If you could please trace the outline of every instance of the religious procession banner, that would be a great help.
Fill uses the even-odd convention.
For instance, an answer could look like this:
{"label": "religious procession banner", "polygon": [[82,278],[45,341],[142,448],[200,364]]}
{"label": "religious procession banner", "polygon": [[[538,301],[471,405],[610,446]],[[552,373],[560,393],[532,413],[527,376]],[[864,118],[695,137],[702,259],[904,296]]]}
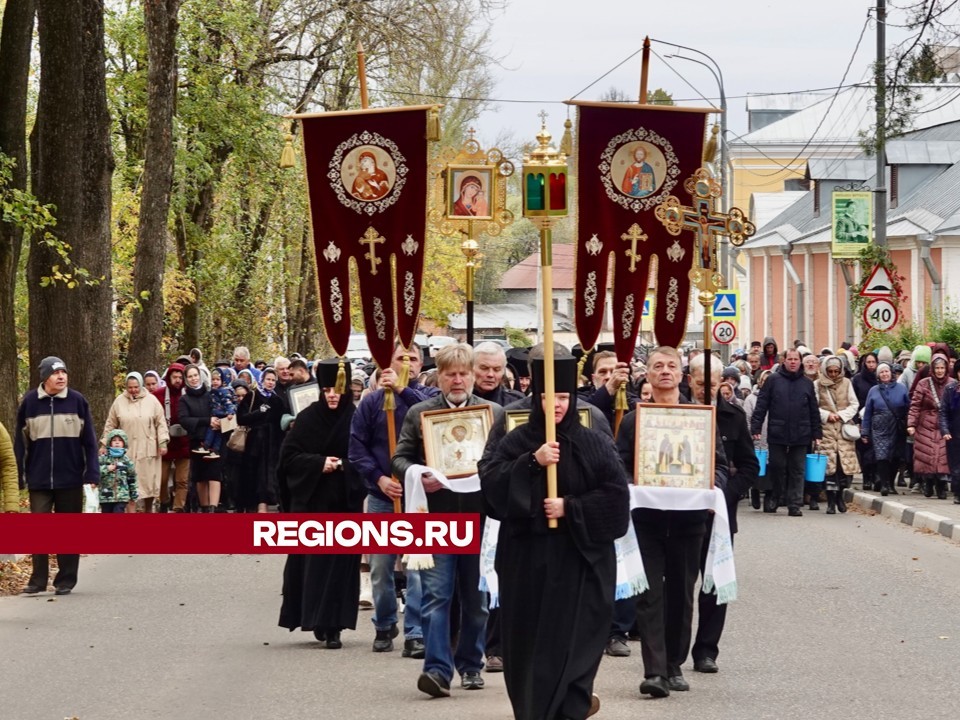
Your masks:
{"label": "religious procession banner", "polygon": [[302,127],[311,224],[316,258],[320,305],[327,336],[338,356],[345,356],[351,328],[350,311],[350,260],[356,265],[366,335],[373,359],[382,367],[389,366],[396,337],[406,346],[412,344],[417,327],[423,275],[427,207],[428,157],[427,135],[428,115],[434,105],[297,115]]}
{"label": "religious procession banner", "polygon": [[837,191],[832,193],[832,255],[834,259],[847,258],[859,258],[861,250],[870,244],[873,232],[872,223],[872,193],[868,191]]}
{"label": "religious procession banner", "polygon": [[[708,115],[716,109],[584,102],[574,101],[578,109],[576,162],[578,183],[577,194],[578,226],[574,297],[576,330],[583,348],[594,348],[603,326],[608,275],[612,267],[614,343],[618,359],[625,362],[632,358],[650,280],[655,300],[654,332],[660,345],[680,346],[684,335],[689,304],[690,272],[695,261],[694,234],[686,233],[673,237],[653,212],[667,196],[676,194],[701,165]],[[655,257],[655,280],[649,273]]]}

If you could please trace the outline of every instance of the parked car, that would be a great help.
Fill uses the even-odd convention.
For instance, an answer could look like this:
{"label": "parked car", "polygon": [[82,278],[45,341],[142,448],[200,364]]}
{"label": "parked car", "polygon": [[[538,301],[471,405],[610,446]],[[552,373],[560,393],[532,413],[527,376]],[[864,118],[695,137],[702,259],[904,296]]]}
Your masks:
{"label": "parked car", "polygon": [[358,360],[369,361],[372,357],[366,337],[361,334],[353,334],[349,337],[346,357],[351,360]]}
{"label": "parked car", "polygon": [[433,335],[428,340],[428,344],[430,351],[430,356],[434,357],[439,350],[444,347],[458,343],[455,338],[449,336]]}

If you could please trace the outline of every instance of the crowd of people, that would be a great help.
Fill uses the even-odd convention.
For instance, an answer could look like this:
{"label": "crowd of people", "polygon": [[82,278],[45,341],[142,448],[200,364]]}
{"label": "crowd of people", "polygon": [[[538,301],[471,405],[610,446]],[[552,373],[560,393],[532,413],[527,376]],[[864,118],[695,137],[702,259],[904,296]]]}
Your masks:
{"label": "crowd of people", "polygon": [[[418,569],[391,555],[290,555],[284,568],[280,626],[309,632],[328,649],[342,648],[341,631],[356,628],[361,606],[372,609],[373,652],[393,652],[403,624],[402,657],[423,660],[416,687],[431,697],[448,697],[456,674],[463,690],[483,689],[483,672],[503,672],[517,718],[585,718],[598,711],[592,684],[602,657],[630,656],[629,639],[640,639],[644,670],[640,692],[657,698],[691,688],[680,667],[692,656],[694,671],[715,673],[727,606],[695,586],[705,567],[714,518],[707,510],[629,509],[637,403],[716,405],[715,482],[726,501],[731,533],[735,533],[737,503],[746,497],[755,510],[799,516],[825,498],[828,515],[846,511],[843,492],[861,472],[864,488],[886,495],[907,488],[944,499],[952,478],[955,503],[960,501],[960,397],[954,351],[945,345],[920,346],[895,358],[887,348],[861,353],[848,345],[814,354],[798,343],[782,352],[772,337],[745,350],[737,350],[726,368],[717,358],[707,379],[703,354],[661,347],[627,364],[603,346],[581,359],[562,345],[555,348],[555,407],[545,407],[543,347],[508,356],[497,342],[446,345],[432,358],[398,344],[387,368],[329,360],[312,362],[298,354],[254,363],[246,346],[208,369],[198,348],[159,371],[130,370],[99,434],[84,396],[68,386],[68,369],[60,358],[46,357],[39,367],[40,386],[24,394],[14,430],[16,476],[29,491],[31,512],[80,512],[84,485],[97,485],[102,512],[392,512],[411,482],[422,488],[430,512],[474,512],[501,521],[496,566],[500,579],[499,607],[490,608],[477,555],[438,555]],[[495,421],[477,468],[479,487],[436,476],[427,465],[420,417],[426,410],[491,406]],[[651,587],[637,597],[615,600],[616,562],[614,543],[632,525]],[[60,555],[55,593],[68,595],[77,583],[78,556]],[[25,593],[45,592],[49,579],[47,557],[36,555]],[[8,434],[0,426],[0,462],[4,483],[3,510],[17,511],[10,502]],[[813,484],[804,476],[804,459],[812,450],[826,457],[825,480]],[[546,497],[544,477],[549,465],[556,465],[560,498]],[[508,432],[504,410],[529,412],[528,421]],[[557,423],[557,442],[544,442],[544,423],[550,413]],[[305,405],[295,400],[310,387],[315,400]],[[693,602],[699,603],[699,627],[693,628]],[[761,474],[759,457],[768,454],[767,471]],[[625,391],[627,409],[616,400]]]}

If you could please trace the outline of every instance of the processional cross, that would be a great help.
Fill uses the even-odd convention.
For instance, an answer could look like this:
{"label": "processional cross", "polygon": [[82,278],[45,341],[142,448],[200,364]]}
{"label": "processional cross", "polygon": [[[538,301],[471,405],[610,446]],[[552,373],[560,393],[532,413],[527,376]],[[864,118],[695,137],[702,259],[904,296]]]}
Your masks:
{"label": "processional cross", "polygon": [[675,196],[668,196],[655,210],[655,214],[670,234],[676,236],[684,229],[695,232],[695,246],[698,262],[690,271],[691,282],[700,290],[702,303],[708,294],[712,303],[712,295],[724,285],[724,277],[716,270],[717,236],[728,236],[732,244],[739,247],[756,232],[754,224],[746,219],[739,208],[731,208],[729,214],[715,211],[715,201],[722,193],[722,188],[705,168],[700,168],[684,184],[684,188],[695,198],[692,206],[683,206]]}
{"label": "processional cross", "polygon": [[635,272],[636,266],[636,262],[641,258],[637,253],[637,241],[646,241],[648,237],[642,230],[638,224],[634,223],[627,232],[621,235],[621,239],[630,242],[632,246],[624,252],[630,261],[630,265],[628,269],[631,273]]}
{"label": "processional cross", "polygon": [[367,230],[359,241],[363,245],[367,245],[369,249],[364,255],[364,258],[369,260],[371,265],[371,275],[377,275],[377,265],[381,263],[383,259],[376,257],[375,248],[377,244],[384,244],[385,238],[380,235],[371,225]]}

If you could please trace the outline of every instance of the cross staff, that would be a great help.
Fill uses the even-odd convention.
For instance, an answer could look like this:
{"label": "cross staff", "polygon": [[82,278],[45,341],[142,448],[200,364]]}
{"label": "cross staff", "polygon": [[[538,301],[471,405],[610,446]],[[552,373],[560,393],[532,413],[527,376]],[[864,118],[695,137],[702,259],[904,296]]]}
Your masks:
{"label": "cross staff", "polygon": [[[706,169],[700,168],[684,184],[684,188],[695,198],[694,206],[683,206],[675,196],[668,196],[655,210],[655,214],[671,235],[678,236],[683,229],[695,232],[699,263],[690,270],[691,283],[700,290],[698,299],[703,308],[704,368],[704,386],[709,389],[712,382],[711,365],[712,345],[712,316],[716,290],[725,287],[723,276],[715,270],[717,236],[728,236],[733,244],[738,246],[755,233],[755,225],[745,218],[739,208],[731,208],[729,213],[717,212],[714,207],[715,200],[722,195],[722,189]],[[707,389],[704,400],[708,405],[712,402]]]}
{"label": "cross staff", "polygon": [[377,265],[383,262],[381,258],[376,257],[375,250],[376,245],[384,243],[386,239],[383,237],[371,226],[367,230],[359,241],[363,245],[367,245],[369,249],[367,253],[364,254],[364,258],[369,260],[371,264],[371,275],[377,275]]}

